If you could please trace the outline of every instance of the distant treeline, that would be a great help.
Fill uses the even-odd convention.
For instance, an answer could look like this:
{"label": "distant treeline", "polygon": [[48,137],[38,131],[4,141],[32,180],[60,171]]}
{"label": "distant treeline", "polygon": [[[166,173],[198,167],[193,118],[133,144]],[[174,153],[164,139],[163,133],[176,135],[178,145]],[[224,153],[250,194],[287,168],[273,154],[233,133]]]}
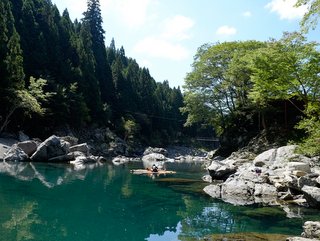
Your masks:
{"label": "distant treeline", "polygon": [[87,0],[87,9],[81,20],[71,21],[67,8],[61,15],[56,5],[52,4],[50,0],[1,0],[0,5],[0,112],[0,132],[9,129],[21,128],[39,134],[48,133],[56,128],[66,126],[79,129],[89,126],[107,126],[112,128],[125,138],[131,138],[138,136],[147,141],[151,139],[169,141],[181,135],[186,117],[181,114],[179,109],[183,104],[183,97],[180,88],[171,88],[166,80],[161,83],[155,81],[147,68],[141,68],[135,60],[126,56],[124,48],[117,49],[114,40],[106,48],[99,0]]}

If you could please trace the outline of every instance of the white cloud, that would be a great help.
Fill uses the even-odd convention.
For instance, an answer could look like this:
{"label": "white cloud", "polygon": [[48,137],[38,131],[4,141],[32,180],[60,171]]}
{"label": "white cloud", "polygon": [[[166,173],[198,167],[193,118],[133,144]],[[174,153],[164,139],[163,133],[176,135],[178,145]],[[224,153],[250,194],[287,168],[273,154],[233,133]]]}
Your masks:
{"label": "white cloud", "polygon": [[195,24],[193,20],[187,17],[179,15],[177,15],[172,18],[166,19],[164,23],[164,30],[162,34],[163,37],[167,39],[178,40],[178,41],[190,38],[190,33],[189,35],[188,30],[192,28]]}
{"label": "white cloud", "polygon": [[154,36],[150,37],[147,37],[142,40],[136,44],[135,48],[134,46],[134,51],[144,54],[151,56],[149,57],[154,57],[167,59],[174,60],[176,61],[185,59],[189,57],[189,51],[179,43],[175,43],[165,39]]}
{"label": "white cloud", "polygon": [[237,29],[233,27],[225,25],[220,27],[219,27],[216,32],[217,35],[226,35],[224,36],[228,35],[226,36],[235,35],[237,33]]}
{"label": "white cloud", "polygon": [[109,2],[107,1],[109,6],[114,8],[115,9],[111,9],[119,14],[119,19],[124,22],[127,26],[132,27],[139,27],[143,25],[147,22],[148,16],[148,10],[152,3],[157,3],[157,0],[109,0]]}
{"label": "white cloud", "polygon": [[308,7],[306,6],[302,6],[298,8],[294,7],[294,6],[297,1],[298,0],[273,0],[266,5],[265,4],[265,8],[269,9],[272,13],[273,12],[277,13],[280,17],[280,19],[285,19],[289,20],[302,18],[303,16],[306,12]]}
{"label": "white cloud", "polygon": [[134,51],[138,53],[148,55],[146,56],[167,59],[175,61],[178,61],[186,59],[190,56],[189,50],[185,47],[184,47],[182,42],[187,39],[191,38],[190,30],[191,30],[195,23],[192,19],[181,15],[177,15],[170,18],[165,19],[160,25],[161,29],[158,34],[154,34],[150,36],[146,37],[137,43],[134,48]]}
{"label": "white cloud", "polygon": [[252,16],[252,13],[250,11],[246,11],[241,14],[245,17],[249,17],[248,18]]}

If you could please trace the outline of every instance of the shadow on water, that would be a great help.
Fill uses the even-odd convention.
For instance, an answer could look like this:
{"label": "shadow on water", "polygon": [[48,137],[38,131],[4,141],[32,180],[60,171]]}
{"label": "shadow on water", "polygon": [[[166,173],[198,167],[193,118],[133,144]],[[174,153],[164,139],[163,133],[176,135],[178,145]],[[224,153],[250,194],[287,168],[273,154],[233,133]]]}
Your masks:
{"label": "shadow on water", "polygon": [[65,165],[57,165],[22,163],[9,164],[1,162],[0,169],[0,240],[67,240],[106,240],[110,241],[127,240],[134,241],[146,240],[150,241],[161,240],[197,240],[210,234],[255,232],[293,234],[299,234],[305,218],[311,219],[319,218],[314,214],[307,213],[304,218],[287,219],[281,208],[255,207],[238,207],[209,198],[203,194],[202,189],[205,184],[201,180],[202,173],[192,169],[192,172],[183,171],[176,174],[151,178],[144,175],[135,175],[129,172],[133,168],[139,168],[139,164],[115,167],[107,164],[93,167],[82,170],[73,170],[71,166]]}

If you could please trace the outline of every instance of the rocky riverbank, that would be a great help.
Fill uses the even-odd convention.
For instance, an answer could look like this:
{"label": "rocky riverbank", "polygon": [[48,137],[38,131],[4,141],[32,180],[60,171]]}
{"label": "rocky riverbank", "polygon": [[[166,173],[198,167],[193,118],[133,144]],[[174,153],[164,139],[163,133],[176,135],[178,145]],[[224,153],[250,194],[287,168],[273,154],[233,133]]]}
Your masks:
{"label": "rocky riverbank", "polygon": [[297,146],[292,145],[278,148],[273,148],[258,155],[250,152],[240,152],[233,153],[230,157],[223,159],[216,157],[208,168],[210,176],[205,178],[213,183],[205,187],[204,191],[211,196],[236,205],[247,205],[256,203],[260,203],[266,205],[274,205],[293,204],[318,208],[320,207],[320,174],[319,157],[310,158],[296,153]]}

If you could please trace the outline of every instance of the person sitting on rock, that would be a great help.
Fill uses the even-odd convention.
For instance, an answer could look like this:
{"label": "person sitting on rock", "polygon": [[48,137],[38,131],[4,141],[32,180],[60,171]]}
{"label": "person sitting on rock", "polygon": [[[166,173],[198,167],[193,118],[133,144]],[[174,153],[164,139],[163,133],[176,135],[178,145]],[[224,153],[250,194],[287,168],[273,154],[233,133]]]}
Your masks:
{"label": "person sitting on rock", "polygon": [[158,172],[158,167],[154,164],[153,163],[151,171],[154,172]]}

